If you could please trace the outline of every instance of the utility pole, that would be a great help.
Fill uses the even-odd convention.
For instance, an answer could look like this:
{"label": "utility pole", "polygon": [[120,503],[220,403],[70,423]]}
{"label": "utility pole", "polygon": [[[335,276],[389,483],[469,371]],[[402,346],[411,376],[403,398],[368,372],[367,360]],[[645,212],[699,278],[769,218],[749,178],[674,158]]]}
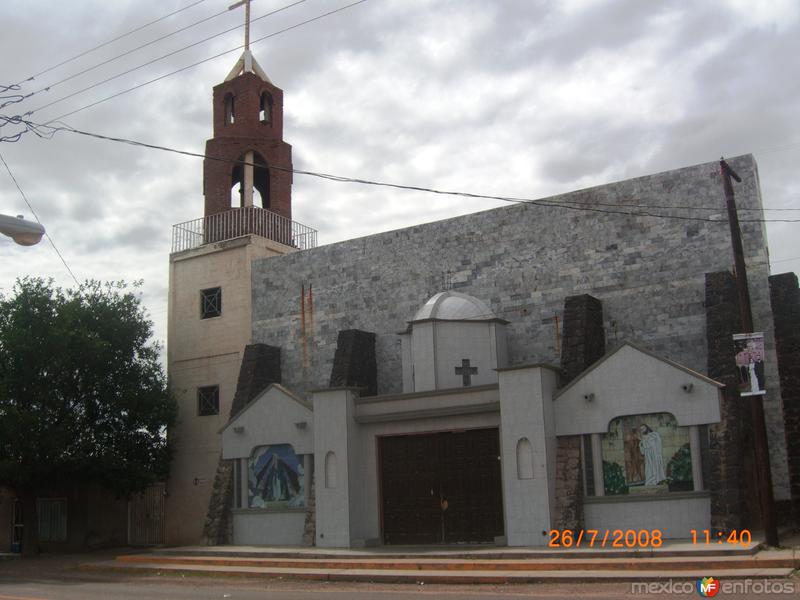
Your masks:
{"label": "utility pole", "polygon": [[[765,419],[763,405],[763,395],[750,396],[752,418],[756,481],[762,520],[767,545],[778,546],[778,538]],[[720,169],[727,206],[728,218],[730,227],[741,321],[742,333],[753,333],[754,329],[742,240],[733,188],[732,179],[738,183],[742,180],[725,161],[720,159]]]}

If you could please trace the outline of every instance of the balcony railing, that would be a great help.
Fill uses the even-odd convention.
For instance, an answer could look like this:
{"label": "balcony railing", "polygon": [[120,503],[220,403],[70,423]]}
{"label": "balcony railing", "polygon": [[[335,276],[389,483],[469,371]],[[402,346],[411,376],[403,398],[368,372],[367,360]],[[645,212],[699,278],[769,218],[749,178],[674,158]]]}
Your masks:
{"label": "balcony railing", "polygon": [[317,231],[271,211],[256,207],[237,208],[178,224],[173,226],[172,253],[199,247],[203,245],[227,240],[251,234],[257,235],[299,249],[309,249],[317,246]]}

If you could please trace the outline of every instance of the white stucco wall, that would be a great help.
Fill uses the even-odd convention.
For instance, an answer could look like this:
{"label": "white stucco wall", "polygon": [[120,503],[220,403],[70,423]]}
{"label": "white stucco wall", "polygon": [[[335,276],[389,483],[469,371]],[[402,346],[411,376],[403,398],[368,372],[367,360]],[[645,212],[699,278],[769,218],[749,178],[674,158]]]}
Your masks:
{"label": "white stucco wall", "polygon": [[[350,547],[352,526],[353,510],[358,507],[358,502],[352,499],[352,490],[358,489],[362,484],[361,480],[351,469],[358,464],[357,449],[358,442],[355,422],[353,418],[355,391],[347,388],[339,388],[314,392],[313,396],[315,425],[314,429],[316,514],[316,546],[321,547]],[[326,455],[330,452],[335,453],[337,468],[335,486],[326,486],[325,470]]]}
{"label": "white stucco wall", "polygon": [[407,393],[463,387],[463,377],[455,371],[456,367],[462,367],[462,360],[470,360],[470,368],[477,368],[477,372],[471,375],[471,386],[497,383],[496,368],[506,366],[507,350],[505,324],[498,321],[462,321],[432,320],[412,323],[411,332],[401,336],[401,348],[403,363],[403,391]]}
{"label": "white stucco wall", "polygon": [[[660,359],[631,345],[626,344],[585,373],[556,395],[555,404],[556,431],[559,436],[607,432],[610,421],[619,416],[665,412],[672,414],[681,426],[716,423],[720,420],[721,385],[703,376]],[[691,391],[684,391],[686,385],[691,385]],[[587,400],[589,394],[593,399]]]}
{"label": "white stucco wall", "polygon": [[[540,367],[529,367],[499,371],[499,389],[501,409],[501,432],[503,495],[507,542],[509,546],[546,546],[549,539],[547,533],[551,528],[555,489],[555,436],[552,397],[557,377],[553,370]],[[533,456],[531,473],[522,473],[518,461],[526,458],[518,456],[518,447],[524,440],[530,444]]]}
{"label": "white stucco wall", "polygon": [[647,497],[627,497],[623,500],[618,497],[603,497],[584,502],[585,529],[599,530],[601,537],[606,530],[660,530],[664,538],[675,539],[686,539],[691,537],[691,530],[701,531],[710,528],[710,498],[708,493],[669,494]]}
{"label": "white stucco wall", "polygon": [[222,432],[223,458],[229,459],[250,457],[254,448],[266,445],[291,444],[296,454],[314,454],[314,430],[313,413],[310,407],[279,385],[271,385],[232,420]]}
{"label": "white stucco wall", "polygon": [[[486,322],[435,321],[436,375],[437,390],[464,386],[462,375],[456,373],[454,368],[462,366],[462,359],[470,360],[470,367],[477,367],[477,373],[471,375],[471,385],[483,385],[497,382],[497,372],[496,339],[494,333],[494,323]],[[419,362],[415,361],[415,370]],[[419,387],[416,391],[423,391]]]}
{"label": "white stucco wall", "polygon": [[413,391],[435,390],[437,386],[436,378],[435,345],[435,339],[434,322],[431,321],[414,325],[411,337],[411,348]]}
{"label": "white stucco wall", "polygon": [[305,510],[280,511],[257,509],[233,510],[233,543],[237,545],[300,546],[302,542],[306,512]]}

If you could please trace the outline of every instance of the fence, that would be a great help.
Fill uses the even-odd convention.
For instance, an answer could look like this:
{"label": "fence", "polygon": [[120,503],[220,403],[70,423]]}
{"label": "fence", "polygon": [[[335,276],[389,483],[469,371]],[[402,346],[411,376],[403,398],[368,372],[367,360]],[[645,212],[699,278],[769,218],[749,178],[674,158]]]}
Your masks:
{"label": "fence", "polygon": [[151,486],[141,493],[133,495],[129,500],[128,509],[128,545],[135,546],[160,545],[165,543],[165,484],[159,483]]}
{"label": "fence", "polygon": [[178,224],[173,227],[172,253],[196,248],[205,244],[223,241],[246,235],[253,234],[299,249],[309,249],[317,246],[317,231],[271,211],[256,207],[237,208]]}

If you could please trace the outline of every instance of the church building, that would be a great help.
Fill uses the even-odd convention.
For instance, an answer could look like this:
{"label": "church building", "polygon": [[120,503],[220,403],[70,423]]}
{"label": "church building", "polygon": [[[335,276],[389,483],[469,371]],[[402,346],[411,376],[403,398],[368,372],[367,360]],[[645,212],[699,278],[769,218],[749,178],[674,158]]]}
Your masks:
{"label": "church building", "polygon": [[[556,543],[564,530],[630,530],[670,538],[691,538],[691,531],[759,528],[752,460],[752,428],[743,371],[736,366],[733,334],[741,333],[730,240],[718,163],[706,163],[552,197],[317,247],[316,230],[292,221],[292,148],[283,138],[283,96],[247,48],[229,76],[213,89],[213,136],[206,144],[203,217],[174,226],[170,264],[168,366],[171,386],[179,402],[179,424],[168,434],[176,451],[166,489],[166,544],[312,545],[343,548],[403,544],[489,544],[532,547]],[[770,275],[764,223],[748,219],[742,229],[755,325],[766,341],[759,362],[775,499],[781,522],[788,523],[800,515],[800,343],[800,295],[795,274]],[[736,187],[736,203],[750,215],[763,216],[756,163],[748,154],[728,161],[742,179]],[[708,206],[719,206],[718,222],[690,219]],[[685,218],[653,218],[651,212]]]}

